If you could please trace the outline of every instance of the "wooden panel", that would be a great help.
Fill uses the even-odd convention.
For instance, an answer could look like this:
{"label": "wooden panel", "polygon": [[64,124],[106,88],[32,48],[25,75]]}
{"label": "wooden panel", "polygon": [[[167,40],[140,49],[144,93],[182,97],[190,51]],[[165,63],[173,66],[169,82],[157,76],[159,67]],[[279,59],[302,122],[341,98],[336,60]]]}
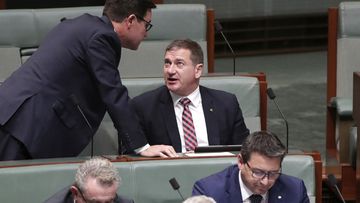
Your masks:
{"label": "wooden panel", "polygon": [[5,0],[0,0],[0,9],[5,9],[6,7]]}
{"label": "wooden panel", "polygon": [[208,65],[208,71],[209,73],[213,73],[214,71],[214,58],[215,36],[214,21],[215,17],[215,13],[213,9],[207,9],[207,47]]}
{"label": "wooden panel", "polygon": [[355,121],[355,126],[358,128],[357,133],[357,142],[356,149],[357,147],[356,162],[356,176],[355,174],[356,180],[356,198],[357,202],[360,202],[360,149],[360,122],[360,72],[355,72],[353,76],[354,77],[353,84],[353,117]]}
{"label": "wooden panel", "polygon": [[[336,95],[336,83],[337,49],[337,36],[338,14],[338,8],[328,8],[328,40],[327,73],[327,91],[326,104],[330,103],[330,99]],[[335,113],[334,109],[327,106],[326,141],[326,150],[332,153],[336,149],[335,138]]]}
{"label": "wooden panel", "polygon": [[163,0],[152,0],[153,3],[158,4],[163,4]]}

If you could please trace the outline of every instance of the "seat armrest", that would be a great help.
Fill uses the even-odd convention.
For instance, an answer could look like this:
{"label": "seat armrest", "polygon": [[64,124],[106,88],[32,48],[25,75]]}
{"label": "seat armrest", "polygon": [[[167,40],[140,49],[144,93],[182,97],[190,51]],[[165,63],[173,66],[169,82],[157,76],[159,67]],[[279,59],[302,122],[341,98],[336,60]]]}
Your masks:
{"label": "seat armrest", "polygon": [[332,97],[330,101],[329,106],[335,108],[337,112],[337,113],[340,117],[347,118],[351,118],[352,116],[352,111],[353,107],[352,100],[351,98],[335,97]]}

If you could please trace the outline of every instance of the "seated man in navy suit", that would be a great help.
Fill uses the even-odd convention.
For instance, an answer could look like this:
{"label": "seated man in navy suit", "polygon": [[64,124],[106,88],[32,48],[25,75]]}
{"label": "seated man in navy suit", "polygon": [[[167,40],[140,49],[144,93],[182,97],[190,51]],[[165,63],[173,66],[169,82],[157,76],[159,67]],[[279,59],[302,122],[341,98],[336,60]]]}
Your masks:
{"label": "seated man in navy suit", "polygon": [[286,175],[281,173],[281,163],[286,153],[286,149],[277,136],[269,132],[263,131],[253,133],[247,137],[238,156],[238,163],[222,171],[197,181],[193,188],[192,195],[205,195],[214,198],[216,202],[237,203],[241,202],[248,203],[271,203],[275,202],[294,203],[305,203],[309,202],[306,189],[303,181],[297,178]]}
{"label": "seated man in navy suit", "polygon": [[118,171],[110,161],[106,159],[102,158],[93,158],[86,161],[80,165],[76,173],[75,178],[75,183],[71,186],[65,188],[58,192],[43,203],[86,203],[94,202],[129,203],[134,203],[134,200],[129,200],[117,195],[117,191],[120,183],[120,179]]}
{"label": "seated man in navy suit", "polygon": [[198,43],[188,39],[184,40],[176,40],[168,45],[165,52],[163,72],[165,82],[164,86],[135,97],[131,102],[136,112],[143,130],[150,145],[169,145],[173,147],[176,152],[182,152],[193,151],[196,146],[221,145],[241,144],[249,133],[244,120],[239,104],[235,95],[225,92],[204,87],[199,85],[200,78],[203,70],[204,59],[202,50]]}

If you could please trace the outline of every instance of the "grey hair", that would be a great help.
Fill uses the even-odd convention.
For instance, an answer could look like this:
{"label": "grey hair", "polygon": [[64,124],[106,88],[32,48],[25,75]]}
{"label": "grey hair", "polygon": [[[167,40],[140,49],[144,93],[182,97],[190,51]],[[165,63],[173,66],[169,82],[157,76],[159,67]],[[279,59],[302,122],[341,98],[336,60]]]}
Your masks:
{"label": "grey hair", "polygon": [[216,203],[216,202],[213,198],[205,196],[206,195],[198,195],[200,196],[195,196],[188,198],[184,201],[182,202],[185,203]]}
{"label": "grey hair", "polygon": [[96,157],[86,161],[80,165],[76,173],[75,178],[75,184],[80,190],[85,191],[86,191],[85,184],[88,178],[93,178],[97,179],[98,183],[103,186],[111,186],[114,184],[119,185],[121,180],[118,171],[110,161],[104,158],[98,157]]}

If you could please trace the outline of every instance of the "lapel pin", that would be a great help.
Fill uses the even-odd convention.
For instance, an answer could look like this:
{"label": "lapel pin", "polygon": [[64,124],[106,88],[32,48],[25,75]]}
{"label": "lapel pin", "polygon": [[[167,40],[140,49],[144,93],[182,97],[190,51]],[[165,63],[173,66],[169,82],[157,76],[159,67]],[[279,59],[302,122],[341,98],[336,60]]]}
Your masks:
{"label": "lapel pin", "polygon": [[282,195],[281,197],[279,194],[278,199],[282,199]]}
{"label": "lapel pin", "polygon": [[213,112],[213,108],[210,108],[209,111],[212,112]]}

